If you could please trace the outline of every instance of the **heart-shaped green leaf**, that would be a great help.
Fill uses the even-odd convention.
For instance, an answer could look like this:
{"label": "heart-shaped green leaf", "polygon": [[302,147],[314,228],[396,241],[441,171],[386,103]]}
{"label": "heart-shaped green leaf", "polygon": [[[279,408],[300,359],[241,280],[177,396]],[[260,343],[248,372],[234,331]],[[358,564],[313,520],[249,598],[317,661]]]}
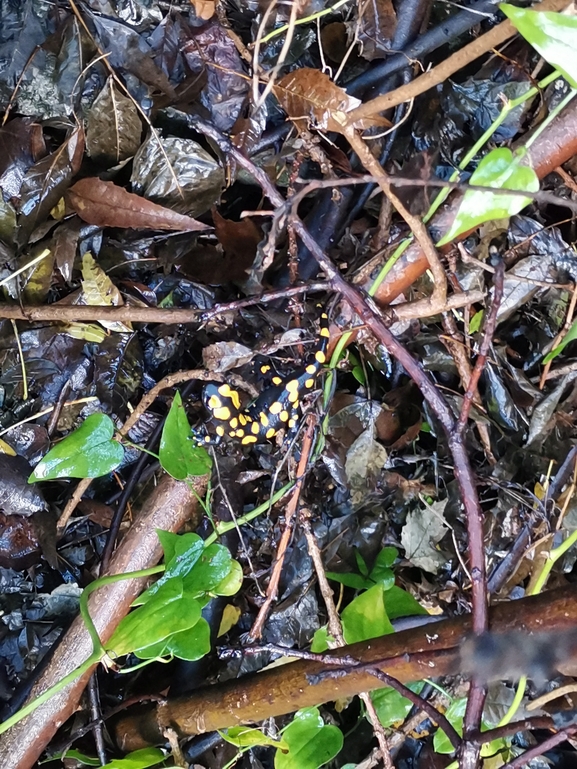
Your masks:
{"label": "heart-shaped green leaf", "polygon": [[145,604],[136,609],[123,619],[106,645],[107,649],[120,656],[157,644],[174,634],[191,628],[199,621],[201,614],[200,604],[193,598],[183,593],[182,580],[174,578],[160,588],[158,592]]}
{"label": "heart-shaped green leaf", "polygon": [[54,446],[37,465],[28,482],[68,477],[81,478],[96,478],[107,474],[119,466],[124,456],[124,450],[120,443],[112,439],[115,432],[113,421],[107,415],[99,413],[88,416],[80,427]]}
{"label": "heart-shaped green leaf", "polygon": [[193,441],[192,433],[180,394],[177,390],[170,410],[165,422],[160,442],[159,457],[162,467],[173,477],[178,480],[184,480],[190,477],[206,475],[210,471],[211,465],[210,457],[204,448]]}
{"label": "heart-shaped green leaf", "polygon": [[537,11],[520,8],[507,4],[501,4],[500,8],[520,33],[535,49],[542,57],[562,73],[573,87],[577,88],[577,58],[575,54],[577,35],[577,17],[558,13]]}
{"label": "heart-shaped green leaf", "polygon": [[343,745],[343,735],[339,727],[324,724],[317,708],[313,707],[297,712],[292,723],[285,729],[282,736],[288,745],[288,752],[277,751],[275,758],[275,769],[315,769],[332,760],[340,751]]}
{"label": "heart-shaped green leaf", "polygon": [[514,155],[509,148],[499,148],[491,151],[482,159],[470,180],[470,184],[497,188],[495,193],[471,189],[466,192],[460,205],[453,223],[447,234],[436,244],[441,246],[452,241],[455,237],[472,229],[485,222],[493,220],[507,218],[517,213],[531,202],[531,198],[504,194],[504,190],[535,192],[539,189],[539,180],[534,170],[528,166],[520,164],[520,155]]}

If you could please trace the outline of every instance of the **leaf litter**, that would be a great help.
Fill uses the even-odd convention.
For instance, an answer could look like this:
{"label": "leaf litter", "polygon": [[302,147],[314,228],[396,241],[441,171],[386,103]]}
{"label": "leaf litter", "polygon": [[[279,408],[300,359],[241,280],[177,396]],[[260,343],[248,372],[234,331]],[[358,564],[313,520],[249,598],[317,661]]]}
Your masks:
{"label": "leaf litter", "polygon": [[[410,108],[355,118],[355,109],[403,82],[385,71],[401,49],[406,80],[414,77],[406,62],[435,65],[488,29],[487,21],[463,26],[460,8],[431,10],[427,29],[456,25],[450,44],[408,55],[428,32],[399,43],[409,6],[385,1],[338,7],[321,16],[313,4],[290,8],[198,2],[182,7],[117,2],[74,9],[29,1],[0,7],[0,101],[5,119],[0,127],[0,244],[4,306],[56,310],[55,314],[13,324],[5,312],[0,339],[0,577],[6,702],[26,680],[75,610],[79,590],[97,573],[113,510],[123,510],[122,489],[134,485],[129,507],[148,496],[161,471],[138,450],[120,452],[113,433],[163,378],[201,370],[241,390],[243,404],[268,387],[272,377],[291,377],[315,345],[320,299],[330,318],[331,348],[343,332],[356,332],[342,350],[322,400],[320,380],[304,398],[305,411],[327,426],[307,475],[304,501],[349,643],[391,632],[410,616],[460,617],[472,608],[467,532],[448,445],[433,412],[397,361],[391,361],[332,291],[289,294],[292,285],[315,281],[319,266],[286,223],[293,196],[309,185],[295,209],[342,274],[380,299],[373,283],[409,229],[381,194],[355,183],[364,170],[345,139],[361,134],[411,213],[423,218],[438,189],[429,183],[449,178],[507,104],[530,93],[540,55],[564,72],[509,112],[485,144],[464,165],[458,181],[497,189],[498,193],[468,190],[450,223],[430,225],[454,294],[475,288],[487,302],[405,320],[399,338],[455,409],[460,409],[467,375],[455,346],[474,364],[500,258],[505,264],[504,294],[465,439],[484,514],[484,553],[494,596],[502,600],[526,596],[539,580],[540,541],[552,549],[573,534],[573,465],[556,487],[557,477],[575,442],[574,233],[567,209],[574,197],[574,151],[544,170],[527,158],[529,127],[548,129],[548,118],[571,93],[575,78],[566,54],[575,19],[505,6],[504,11],[532,43],[516,37],[503,59],[486,57],[416,97]],[[242,566],[245,582],[237,596],[222,593],[205,619],[226,646],[242,645],[267,594],[284,530],[285,502],[222,538]],[[277,591],[261,640],[292,648],[308,648],[315,637],[332,638],[308,540],[298,525],[287,543]],[[217,447],[211,521],[240,519],[295,475],[298,453],[291,455],[281,438],[246,451],[228,441]],[[373,748],[372,736],[353,737],[364,718],[357,700],[347,707],[323,705],[315,713],[275,719],[275,730],[287,726],[288,753],[271,761],[291,768],[300,753],[321,740],[326,761],[342,746],[338,764],[363,765]],[[55,522],[70,497],[77,460],[54,480],[26,484],[30,472],[47,475],[42,458],[68,434],[93,475],[95,458],[107,462],[64,533]],[[184,676],[160,665],[158,691],[182,692],[216,678],[255,670],[272,660],[268,653],[227,662],[219,660],[213,648],[208,657]],[[170,456],[178,478],[189,427],[210,430],[199,378],[183,394],[182,446]],[[290,203],[281,212],[240,161],[200,128],[203,120],[228,136]],[[166,386],[131,433],[154,454],[158,449],[158,428],[168,413],[175,392]],[[399,747],[402,761],[422,766],[428,751],[452,750],[432,728]],[[69,312],[83,305],[126,311],[123,321],[78,322]],[[485,723],[497,724],[513,699],[504,683],[488,694]],[[399,288],[402,301],[423,299],[432,292],[424,266]],[[99,676],[103,702],[129,698],[124,676]],[[409,714],[405,700],[393,712],[374,696],[389,738]],[[138,310],[188,310],[187,322],[139,321]],[[570,586],[576,562],[570,551],[553,564],[554,583]],[[505,762],[534,738],[527,731],[493,746]],[[457,679],[442,682],[453,698],[455,723],[463,723],[462,683]],[[106,418],[106,431],[99,443],[81,427]],[[234,757],[234,746],[221,744],[222,767]],[[270,94],[257,109],[255,99],[268,82]],[[276,301],[258,303],[254,297],[277,291]],[[524,552],[515,550],[520,535],[528,537]],[[121,539],[131,525],[127,515],[120,524]],[[542,191],[556,195],[556,205],[539,197]]]}

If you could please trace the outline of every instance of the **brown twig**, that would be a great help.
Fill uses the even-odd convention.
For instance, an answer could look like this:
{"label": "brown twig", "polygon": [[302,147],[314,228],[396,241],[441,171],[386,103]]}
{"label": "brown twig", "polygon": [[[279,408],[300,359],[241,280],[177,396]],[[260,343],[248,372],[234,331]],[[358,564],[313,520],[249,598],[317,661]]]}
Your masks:
{"label": "brown twig", "polygon": [[[442,319],[443,327],[446,333],[440,339],[454,360],[461,382],[463,389],[467,389],[471,378],[472,368],[467,349],[464,344],[462,334],[458,331],[456,322],[452,313],[444,312]],[[476,420],[475,425],[487,459],[492,466],[497,463],[492,450],[488,426],[480,420]],[[476,387],[474,395],[475,406],[483,410],[482,399]]]}
{"label": "brown twig", "polygon": [[494,291],[489,313],[487,315],[484,325],[483,334],[476,361],[463,398],[463,402],[456,428],[458,432],[462,433],[469,417],[470,410],[477,391],[478,383],[486,362],[487,356],[495,331],[498,312],[503,297],[504,275],[504,264],[501,259],[495,268],[494,277]]}
{"label": "brown twig", "polygon": [[570,737],[577,733],[577,725],[571,725],[559,731],[539,744],[526,751],[521,755],[506,764],[502,765],[501,769],[521,769],[521,767],[526,767],[531,760],[540,756],[565,741]]}
{"label": "brown twig", "polygon": [[46,306],[36,306],[0,304],[0,318],[30,321],[81,322],[106,320],[123,322],[181,324],[196,322],[205,322],[226,313],[258,304],[272,302],[303,293],[323,292],[327,290],[327,284],[319,282],[295,286],[223,304],[219,304],[210,309],[182,308],[167,309],[151,307],[135,307],[128,305],[117,307],[108,307],[54,304]]}
{"label": "brown twig", "polygon": [[[321,593],[324,600],[328,616],[328,626],[329,634],[333,636],[339,646],[344,646],[346,642],[343,633],[341,622],[333,600],[333,594],[326,576],[319,547],[310,527],[310,510],[303,509],[300,516],[301,524],[308,546],[308,550],[314,565]],[[359,696],[365,705],[380,749],[385,769],[394,769],[394,766],[385,732],[379,719],[376,709],[368,692],[360,692]]]}
{"label": "brown twig", "polygon": [[278,545],[276,558],[267,590],[267,594],[250,632],[249,639],[256,639],[260,638],[272,604],[276,599],[286,552],[292,536],[297,511],[310,455],[313,446],[316,417],[310,413],[302,442],[301,453],[297,470],[297,477],[290,498],[285,507],[285,526]]}

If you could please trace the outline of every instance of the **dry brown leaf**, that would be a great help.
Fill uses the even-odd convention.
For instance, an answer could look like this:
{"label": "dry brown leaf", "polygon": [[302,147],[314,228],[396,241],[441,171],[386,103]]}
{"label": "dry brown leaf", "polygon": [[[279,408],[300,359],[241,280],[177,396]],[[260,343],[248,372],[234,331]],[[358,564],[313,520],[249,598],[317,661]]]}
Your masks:
{"label": "dry brown leaf", "polygon": [[391,45],[397,25],[397,19],[392,0],[365,0],[361,5],[360,16],[358,22],[358,40],[361,46],[361,56],[369,60],[386,58],[391,52]]}
{"label": "dry brown leaf", "polygon": [[197,17],[206,21],[210,20],[214,14],[216,9],[216,4],[214,0],[191,0],[191,4],[193,5]]}
{"label": "dry brown leaf", "polygon": [[[347,94],[345,90],[334,84],[327,75],[313,68],[303,68],[289,73],[276,84],[273,90],[283,109],[300,130],[305,130],[311,122],[321,129],[343,133],[347,122],[347,114],[360,106],[361,101]],[[379,116],[355,123],[352,127],[361,130],[374,126],[391,126],[390,122]]]}
{"label": "dry brown leaf", "polygon": [[250,219],[246,218],[238,222],[223,218],[217,210],[213,207],[212,212],[215,233],[219,242],[223,248],[225,255],[230,262],[245,271],[250,268],[254,260],[258,245],[262,239],[262,230]]}
{"label": "dry brown leaf", "polygon": [[140,196],[129,192],[111,182],[105,182],[95,177],[82,179],[72,186],[66,193],[67,202],[85,222],[102,227],[123,227],[127,228],[180,231],[189,231],[206,230],[208,226],[190,217],[176,212],[147,200]]}

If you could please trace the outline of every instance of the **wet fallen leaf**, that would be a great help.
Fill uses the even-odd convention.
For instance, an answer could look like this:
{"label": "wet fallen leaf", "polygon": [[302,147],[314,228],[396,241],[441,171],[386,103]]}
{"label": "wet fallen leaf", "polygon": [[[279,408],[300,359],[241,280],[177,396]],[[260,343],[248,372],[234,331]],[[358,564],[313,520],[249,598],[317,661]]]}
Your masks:
{"label": "wet fallen leaf", "polygon": [[[345,90],[333,83],[327,74],[311,68],[303,68],[294,71],[282,78],[273,89],[276,97],[287,114],[300,130],[306,129],[311,122],[321,129],[342,133],[347,123],[347,114],[360,106],[361,100],[347,94]],[[365,129],[372,126],[390,126],[390,122],[380,117],[366,119],[351,126],[358,129]]]}
{"label": "wet fallen leaf", "polygon": [[207,229],[207,226],[189,216],[180,214],[151,202],[110,182],[105,182],[93,177],[80,180],[67,191],[66,198],[69,204],[84,221],[103,227],[126,227],[136,229],[176,230],[195,231]]}
{"label": "wet fallen leaf", "polygon": [[447,559],[436,547],[437,543],[444,537],[447,531],[448,525],[445,521],[443,513],[447,499],[430,505],[426,505],[409,513],[401,535],[401,542],[407,558],[412,564],[429,572],[436,573],[441,565],[445,563]]}

